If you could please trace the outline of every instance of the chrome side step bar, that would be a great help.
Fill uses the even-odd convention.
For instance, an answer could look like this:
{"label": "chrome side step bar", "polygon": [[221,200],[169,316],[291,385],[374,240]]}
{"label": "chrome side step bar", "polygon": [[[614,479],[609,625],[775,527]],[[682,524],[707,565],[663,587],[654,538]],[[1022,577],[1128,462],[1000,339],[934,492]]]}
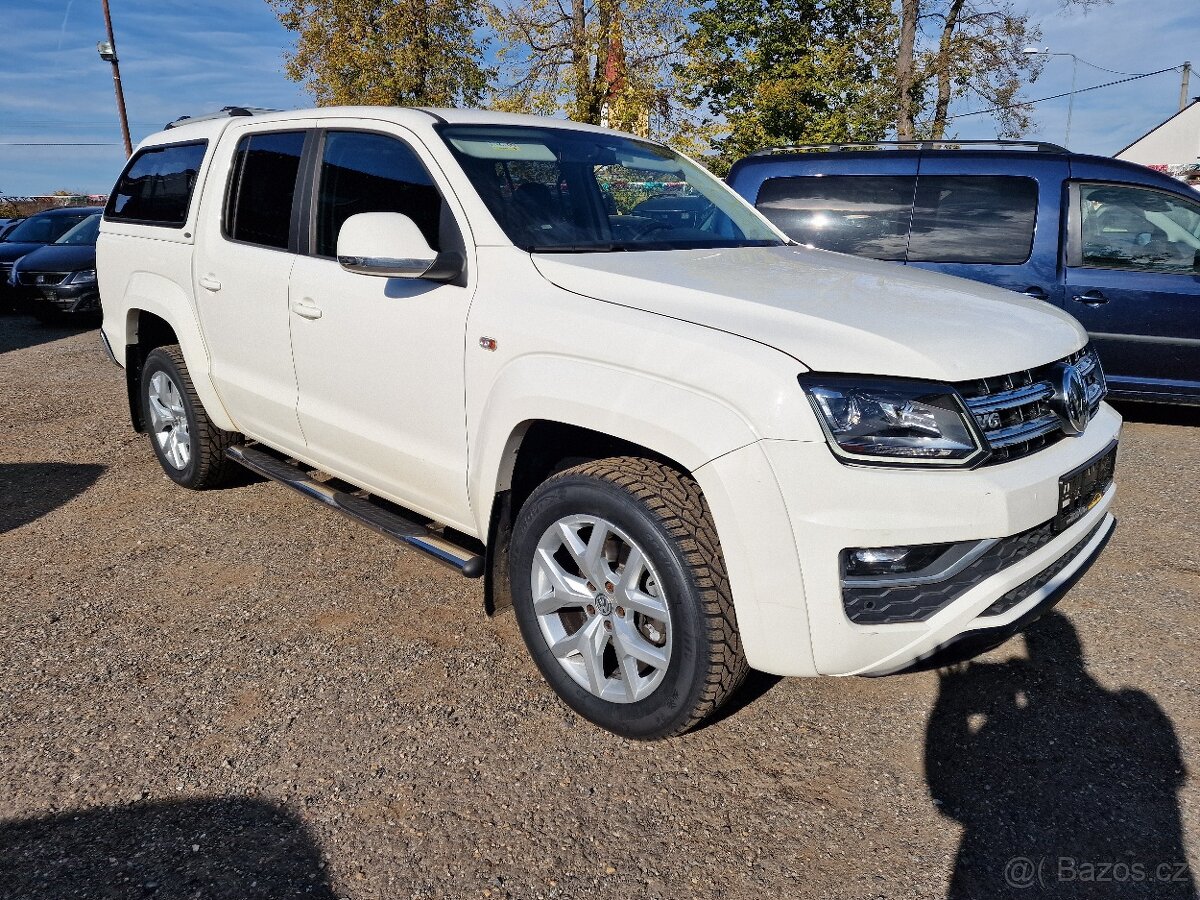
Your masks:
{"label": "chrome side step bar", "polygon": [[248,469],[264,477],[283,484],[301,494],[341,513],[347,517],[412,549],[419,551],[456,570],[465,577],[478,578],[484,574],[485,563],[484,557],[454,543],[427,527],[381,507],[359,496],[335,489],[312,478],[303,469],[267,452],[243,445],[235,445],[226,449],[227,456]]}

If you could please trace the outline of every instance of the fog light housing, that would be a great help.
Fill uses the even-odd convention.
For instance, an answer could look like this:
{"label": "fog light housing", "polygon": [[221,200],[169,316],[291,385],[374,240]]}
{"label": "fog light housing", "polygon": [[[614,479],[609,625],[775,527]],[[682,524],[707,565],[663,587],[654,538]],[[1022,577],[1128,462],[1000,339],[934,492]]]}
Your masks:
{"label": "fog light housing", "polygon": [[928,567],[954,545],[947,543],[936,544],[867,548],[850,548],[843,552],[843,577],[859,577],[919,572]]}

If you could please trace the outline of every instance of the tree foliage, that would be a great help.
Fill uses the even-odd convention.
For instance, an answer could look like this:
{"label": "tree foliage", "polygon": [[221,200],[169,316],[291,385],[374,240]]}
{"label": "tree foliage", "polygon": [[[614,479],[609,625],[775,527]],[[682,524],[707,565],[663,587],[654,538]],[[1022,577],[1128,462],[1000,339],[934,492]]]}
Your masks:
{"label": "tree foliage", "polygon": [[488,17],[499,41],[498,61],[500,78],[493,106],[509,110],[548,114],[564,113],[578,121],[600,124],[644,134],[663,134],[671,130],[677,119],[672,70],[687,30],[683,0],[569,0],[569,6],[560,0],[495,0]]}
{"label": "tree foliage", "polygon": [[888,0],[713,0],[693,14],[695,29],[687,43],[688,61],[678,72],[691,101],[709,129],[716,132],[714,143],[719,155],[713,166],[722,172],[733,159],[764,146],[881,139],[895,119],[894,79],[896,27]]}
{"label": "tree foliage", "polygon": [[[898,0],[899,42],[896,63],[897,116],[896,129],[899,138],[946,138],[951,104],[956,100],[969,100],[994,111],[998,137],[1018,137],[1030,127],[1030,107],[1021,103],[1021,88],[1039,77],[1046,57],[1023,52],[1041,41],[1041,30],[1028,13],[1020,11],[1011,0]],[[1109,0],[1060,0],[1060,8],[1086,11]]]}
{"label": "tree foliage", "polygon": [[297,35],[296,48],[284,58],[287,76],[304,84],[320,105],[347,104],[473,106],[482,103],[492,74],[484,64],[484,49],[476,35],[484,20],[477,3],[466,0],[268,0],[285,28]]}
{"label": "tree foliage", "polygon": [[[724,171],[735,158],[768,145],[880,140],[893,132],[901,139],[944,138],[952,128],[951,106],[963,101],[995,109],[998,136],[1019,136],[1031,124],[1021,90],[1038,76],[1046,57],[1022,52],[1042,38],[1037,23],[1012,0],[698,0],[587,0],[266,0],[298,41],[286,60],[287,75],[305,84],[320,105],[344,103],[465,106],[487,103],[495,109],[556,115],[667,139],[687,150],[706,154],[715,171]],[[1112,0],[1059,0],[1061,8],[1086,9]],[[495,41],[494,67],[486,65],[485,48]]]}

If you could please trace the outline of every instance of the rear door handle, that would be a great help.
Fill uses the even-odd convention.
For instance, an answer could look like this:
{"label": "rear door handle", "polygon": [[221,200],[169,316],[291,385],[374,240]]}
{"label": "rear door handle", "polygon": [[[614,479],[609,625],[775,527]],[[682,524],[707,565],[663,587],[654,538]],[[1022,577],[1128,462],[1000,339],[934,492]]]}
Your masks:
{"label": "rear door handle", "polygon": [[204,275],[197,280],[201,287],[211,292],[215,292],[220,291],[222,287],[222,283],[217,279],[211,275]]}
{"label": "rear door handle", "polygon": [[1072,296],[1073,301],[1090,306],[1099,306],[1108,302],[1107,296],[1098,290],[1090,290],[1081,295]]}
{"label": "rear door handle", "polygon": [[321,318],[323,314],[321,309],[315,305],[309,297],[304,299],[291,302],[290,307],[291,311],[296,314],[307,319],[314,320]]}
{"label": "rear door handle", "polygon": [[1043,301],[1047,300],[1049,296],[1046,290],[1038,286],[1029,286],[1022,293],[1031,298]]}

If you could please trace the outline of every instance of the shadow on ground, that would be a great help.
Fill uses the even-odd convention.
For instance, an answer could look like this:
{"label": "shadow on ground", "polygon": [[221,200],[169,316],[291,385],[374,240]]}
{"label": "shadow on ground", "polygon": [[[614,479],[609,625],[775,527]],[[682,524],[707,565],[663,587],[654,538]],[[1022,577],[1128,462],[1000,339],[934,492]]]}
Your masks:
{"label": "shadow on ground", "polygon": [[1175,406],[1171,405],[1116,401],[1112,404],[1125,420],[1132,422],[1200,427],[1200,406]]}
{"label": "shadow on ground", "polygon": [[1187,775],[1172,722],[1150,696],[1138,690],[1108,691],[1085,670],[1079,638],[1067,617],[1052,613],[1025,633],[1029,658],[1000,663],[969,663],[940,673],[940,692],[927,727],[926,774],[931,796],[942,814],[962,824],[964,831],[948,893],[950,900],[1042,896],[1073,898],[1146,897],[1194,900],[1198,896],[1183,842],[1178,793]]}
{"label": "shadow on ground", "polygon": [[[54,341],[97,328],[99,323],[94,317],[49,325],[43,324],[31,316],[8,314],[0,314],[0,354]],[[98,347],[98,352],[104,352]]]}
{"label": "shadow on ground", "polygon": [[105,470],[105,466],[92,464],[54,463],[0,463],[0,534],[33,521],[65,504],[91,486]]}
{"label": "shadow on ground", "polygon": [[234,798],[190,801],[139,803],[119,808],[104,808],[0,824],[0,897],[4,900],[95,900],[147,898],[158,900],[263,900],[297,896],[327,900],[335,898],[316,843],[301,822],[283,808],[252,799]]}

